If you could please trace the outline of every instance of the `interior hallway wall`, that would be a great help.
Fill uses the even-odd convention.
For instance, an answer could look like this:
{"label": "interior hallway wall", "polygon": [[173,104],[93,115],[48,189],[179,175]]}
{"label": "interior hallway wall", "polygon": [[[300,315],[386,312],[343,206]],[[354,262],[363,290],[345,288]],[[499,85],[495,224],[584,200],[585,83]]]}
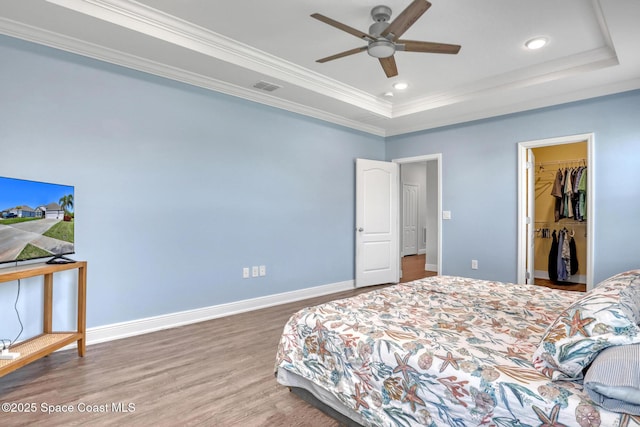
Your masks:
{"label": "interior hallway wall", "polygon": [[427,186],[426,221],[426,243],[425,247],[426,255],[426,269],[430,271],[437,271],[438,263],[438,161],[434,160],[426,161],[427,175]]}

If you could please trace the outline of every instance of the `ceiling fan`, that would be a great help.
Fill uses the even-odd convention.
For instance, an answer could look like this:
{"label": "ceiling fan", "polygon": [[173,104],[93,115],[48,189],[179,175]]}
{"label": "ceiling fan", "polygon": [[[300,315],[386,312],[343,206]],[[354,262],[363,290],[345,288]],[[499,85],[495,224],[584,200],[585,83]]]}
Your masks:
{"label": "ceiling fan", "polygon": [[385,73],[388,78],[398,75],[394,54],[397,51],[432,53],[457,54],[462,46],[458,45],[419,41],[399,39],[430,7],[431,3],[425,0],[415,0],[398,15],[393,22],[389,22],[392,10],[388,7],[383,5],[374,7],[371,11],[371,16],[375,22],[370,26],[368,34],[315,12],[311,17],[362,39],[368,42],[367,46],[356,48],[317,60],[316,62],[323,63],[365,51],[371,56],[378,58]]}

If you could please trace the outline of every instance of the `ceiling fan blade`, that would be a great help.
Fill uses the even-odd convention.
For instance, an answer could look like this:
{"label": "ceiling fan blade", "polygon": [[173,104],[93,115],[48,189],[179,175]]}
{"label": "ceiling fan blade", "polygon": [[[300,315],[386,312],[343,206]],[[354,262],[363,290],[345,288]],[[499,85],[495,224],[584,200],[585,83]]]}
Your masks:
{"label": "ceiling fan blade", "polygon": [[383,58],[379,58],[379,61],[387,77],[390,78],[398,75],[398,72],[394,56],[389,56],[391,57]]}
{"label": "ceiling fan blade", "polygon": [[414,24],[426,11],[431,5],[430,1],[422,0],[414,0],[408,7],[403,10],[381,34],[382,37],[386,37],[391,33],[393,36],[392,41],[396,40]]}
{"label": "ceiling fan blade", "polygon": [[396,40],[396,49],[402,51],[415,52],[439,53],[444,54],[457,54],[461,47],[460,45],[430,42],[407,40]]}
{"label": "ceiling fan blade", "polygon": [[359,38],[367,40],[375,40],[375,37],[369,34],[363,32],[347,25],[334,20],[318,13],[315,13],[310,16],[320,21],[353,35]]}
{"label": "ceiling fan blade", "polygon": [[342,52],[328,57],[317,60],[315,62],[322,63],[337,59],[354,54],[367,50],[367,46],[363,46],[365,47],[361,47]]}

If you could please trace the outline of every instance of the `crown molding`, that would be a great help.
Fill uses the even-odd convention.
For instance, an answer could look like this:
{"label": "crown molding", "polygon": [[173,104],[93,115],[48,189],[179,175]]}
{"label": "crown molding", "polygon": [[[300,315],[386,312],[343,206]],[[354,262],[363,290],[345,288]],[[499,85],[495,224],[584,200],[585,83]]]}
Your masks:
{"label": "crown molding", "polygon": [[495,108],[487,109],[480,111],[476,111],[466,114],[461,114],[449,116],[446,119],[431,121],[426,120],[416,125],[391,128],[387,129],[386,137],[390,137],[402,135],[415,132],[419,132],[451,125],[496,117],[569,103],[582,101],[594,98],[640,89],[640,78],[634,78],[625,81],[592,87],[587,90],[582,89],[568,93],[564,93],[551,97],[547,96],[520,102],[512,103]]}
{"label": "crown molding", "polygon": [[0,33],[10,36],[91,58],[196,86],[266,105],[311,117],[379,136],[385,136],[385,130],[379,127],[372,126],[334,114],[297,103],[258,92],[252,89],[229,84],[229,83],[136,56],[111,49],[81,40],[31,26],[4,18],[0,18]]}
{"label": "crown molding", "polygon": [[517,89],[570,77],[580,73],[589,72],[619,64],[615,51],[607,45],[600,48],[540,64],[479,80],[470,85],[461,86],[453,90],[409,101],[394,107],[392,117],[396,118],[461,102],[500,91]]}
{"label": "crown molding", "polygon": [[204,28],[131,0],[45,0],[48,2],[164,41],[287,82],[386,117],[392,117],[391,103],[385,100],[325,76]]}

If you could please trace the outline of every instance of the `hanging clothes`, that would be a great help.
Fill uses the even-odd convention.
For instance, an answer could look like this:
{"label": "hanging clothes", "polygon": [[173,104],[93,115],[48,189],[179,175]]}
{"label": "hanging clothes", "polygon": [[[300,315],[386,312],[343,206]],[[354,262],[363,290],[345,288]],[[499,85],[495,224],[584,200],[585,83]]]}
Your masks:
{"label": "hanging clothes", "polygon": [[552,241],[548,259],[548,269],[549,279],[556,283],[570,281],[571,277],[578,273],[579,266],[578,261],[576,244],[573,235],[573,231],[571,232],[565,228],[561,230],[552,232]]}
{"label": "hanging clothes", "polygon": [[587,167],[582,167],[558,169],[552,187],[551,194],[555,199],[554,214],[555,223],[564,218],[571,218],[580,221],[586,221],[586,205],[587,171]]}
{"label": "hanging clothes", "polygon": [[572,175],[572,169],[565,169],[565,178],[563,195],[564,215],[565,218],[573,218],[573,203],[572,205],[573,198]]}
{"label": "hanging clothes", "polygon": [[558,280],[557,273],[557,268],[558,246],[558,241],[555,229],[552,233],[552,241],[551,248],[549,253],[548,262],[548,271],[549,279],[554,282]]}
{"label": "hanging clothes", "polygon": [[581,221],[585,221],[587,216],[586,207],[586,200],[587,178],[587,169],[588,168],[584,167],[580,176],[578,186],[578,193],[579,207],[581,214]]}
{"label": "hanging clothes", "polygon": [[573,237],[573,233],[572,231],[570,238],[570,274],[573,275],[577,274],[579,268],[576,245],[575,241]]}
{"label": "hanging clothes", "polygon": [[555,222],[558,222],[560,219],[560,215],[561,203],[563,194],[562,185],[563,179],[563,175],[562,171],[558,168],[554,182],[551,193],[551,195],[555,197],[555,203],[554,212]]}
{"label": "hanging clothes", "polygon": [[562,230],[563,238],[562,253],[561,257],[564,264],[564,271],[566,272],[566,276],[565,280],[569,280],[571,273],[571,257],[570,242],[571,238],[567,229],[566,228]]}
{"label": "hanging clothes", "polygon": [[563,251],[565,239],[565,234],[560,230],[558,237],[557,255],[556,259],[557,269],[557,280],[562,281],[566,281],[568,278],[568,273],[566,268],[566,264],[563,257]]}

